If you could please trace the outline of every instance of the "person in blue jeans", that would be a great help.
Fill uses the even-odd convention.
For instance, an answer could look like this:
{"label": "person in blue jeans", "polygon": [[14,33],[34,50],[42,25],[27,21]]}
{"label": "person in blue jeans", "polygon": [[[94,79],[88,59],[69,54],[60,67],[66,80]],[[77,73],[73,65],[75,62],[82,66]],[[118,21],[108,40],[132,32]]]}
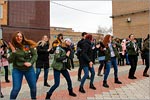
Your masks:
{"label": "person in blue jeans", "polygon": [[42,67],[44,70],[44,86],[50,87],[50,86],[47,81],[48,77],[49,69],[50,64],[49,66],[49,56],[51,49],[50,51],[49,44],[49,40],[47,35],[45,35],[41,38],[43,39],[41,40],[37,43],[38,47],[37,45],[37,51],[38,57],[36,63],[36,80],[38,81],[39,76],[41,72]]}
{"label": "person in blue jeans", "polygon": [[103,43],[105,47],[104,50],[105,54],[106,68],[104,76],[103,85],[103,86],[107,88],[110,86],[107,84],[107,80],[110,70],[110,69],[113,64],[114,70],[114,75],[115,79],[114,77],[115,81],[114,82],[118,84],[122,84],[123,83],[119,81],[118,78],[118,71],[117,60],[116,60],[118,56],[119,58],[119,54],[116,48],[118,47],[116,46],[120,47],[122,46],[118,44],[113,42],[112,40],[112,36],[110,35],[106,35],[104,38]]}
{"label": "person in blue jeans", "polygon": [[31,99],[36,99],[36,77],[35,72],[33,67],[33,63],[36,61],[37,57],[36,43],[34,41],[26,39],[23,33],[18,31],[14,33],[12,38],[12,42],[13,43],[9,42],[9,46],[11,50],[10,56],[8,58],[9,63],[13,63],[12,78],[12,84],[13,82],[12,89],[10,95],[10,99],[12,100],[16,99],[21,88],[22,84],[23,76],[25,76],[25,78],[29,86],[30,90]]}
{"label": "person in blue jeans", "polygon": [[57,87],[58,89],[58,87],[60,83],[60,74],[62,74],[65,78],[67,82],[69,94],[71,96],[76,97],[76,94],[73,92],[72,83],[68,70],[69,68],[70,70],[70,66],[71,66],[69,62],[71,49],[70,50],[71,41],[68,37],[67,39],[65,39],[63,43],[59,46],[57,46],[54,54],[54,59],[51,66],[53,67],[54,77],[54,84],[47,93],[45,98],[46,100],[50,100],[50,98],[55,90]]}
{"label": "person in blue jeans", "polygon": [[84,76],[82,77],[79,89],[79,92],[84,93],[85,93],[85,91],[83,87],[84,87],[84,84],[86,80],[89,75],[89,70],[91,73],[90,84],[89,88],[94,89],[92,90],[96,90],[96,88],[93,84],[95,75],[95,73],[92,60],[92,47],[91,43],[92,39],[92,35],[90,34],[89,34],[88,35],[87,34],[85,38],[82,42],[82,49],[81,54],[79,60],[80,58],[80,64],[84,72]]}

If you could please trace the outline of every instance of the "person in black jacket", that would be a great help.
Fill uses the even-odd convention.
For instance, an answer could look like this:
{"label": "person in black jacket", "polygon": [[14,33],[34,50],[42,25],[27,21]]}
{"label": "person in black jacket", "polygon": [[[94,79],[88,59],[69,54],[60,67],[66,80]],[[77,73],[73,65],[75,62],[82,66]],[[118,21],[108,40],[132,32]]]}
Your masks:
{"label": "person in black jacket", "polygon": [[79,58],[79,63],[78,76],[78,81],[81,81],[81,76],[82,68],[80,64],[80,55],[82,47],[82,43],[88,33],[84,32],[82,34],[82,38],[77,44],[77,53],[76,53],[78,60]]}
{"label": "person in black jacket", "polygon": [[80,64],[84,72],[84,75],[82,79],[81,78],[81,83],[79,88],[79,92],[84,93],[85,93],[85,91],[83,87],[84,84],[86,79],[87,79],[87,78],[89,74],[89,70],[91,73],[90,84],[90,88],[94,90],[96,90],[96,89],[93,84],[94,80],[95,73],[92,60],[92,52],[91,54],[92,50],[92,46],[91,43],[92,39],[92,35],[90,34],[88,34],[85,39],[86,40],[83,40],[82,48],[80,58]]}
{"label": "person in black jacket", "polygon": [[147,73],[150,66],[149,65],[149,57],[150,53],[149,55],[150,45],[150,35],[149,37],[150,34],[148,34],[146,39],[144,40],[143,49],[143,53],[145,58],[145,62],[146,66],[143,72],[143,76],[148,77],[149,77],[149,74]]}
{"label": "person in black jacket", "polygon": [[48,77],[49,67],[49,55],[50,51],[49,46],[49,40],[47,35],[44,35],[41,41],[38,42],[37,51],[38,57],[36,63],[36,82],[38,79],[42,68],[44,68],[44,86],[50,87],[50,86],[47,81]]}

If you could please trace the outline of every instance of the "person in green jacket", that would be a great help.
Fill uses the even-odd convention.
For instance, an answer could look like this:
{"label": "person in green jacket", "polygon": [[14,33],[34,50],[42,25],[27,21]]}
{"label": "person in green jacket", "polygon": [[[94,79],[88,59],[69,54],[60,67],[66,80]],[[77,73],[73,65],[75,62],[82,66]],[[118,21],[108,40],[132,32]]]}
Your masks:
{"label": "person in green jacket", "polygon": [[132,34],[129,35],[129,40],[130,40],[126,45],[128,56],[131,68],[130,67],[128,78],[131,79],[137,79],[135,76],[135,72],[137,67],[138,57],[138,51],[139,49],[137,43],[135,41],[134,35]]}
{"label": "person in green jacket", "polygon": [[54,59],[51,66],[53,67],[54,75],[54,84],[47,93],[46,96],[45,100],[46,98],[46,100],[50,100],[50,98],[52,94],[59,85],[60,83],[60,74],[62,74],[65,78],[67,82],[68,86],[69,95],[75,97],[76,95],[73,91],[71,78],[70,77],[69,73],[67,69],[71,69],[68,67],[71,66],[69,62],[71,49],[69,48],[71,44],[71,40],[68,38],[67,37],[64,41],[60,46],[57,46],[54,54]]}
{"label": "person in green jacket", "polygon": [[110,69],[113,64],[114,70],[114,75],[115,79],[114,77],[114,83],[119,84],[123,84],[121,83],[123,82],[119,81],[118,76],[118,70],[117,59],[119,56],[119,54],[116,48],[118,47],[116,46],[121,46],[113,41],[112,40],[112,36],[110,35],[106,35],[104,38],[103,43],[105,47],[104,49],[105,55],[106,66],[106,70],[104,75],[103,86],[107,88],[110,86],[107,84],[107,80],[110,70]]}
{"label": "person in green jacket", "polygon": [[36,99],[36,75],[34,70],[33,65],[37,58],[36,42],[35,42],[31,40],[26,39],[24,34],[22,32],[18,31],[14,33],[12,38],[12,42],[9,42],[9,46],[11,50],[10,56],[8,58],[9,63],[11,63],[13,64],[12,77],[13,86],[10,95],[10,99],[16,99],[21,88],[22,84],[23,77],[24,75],[26,79],[29,86],[30,90],[31,99]]}

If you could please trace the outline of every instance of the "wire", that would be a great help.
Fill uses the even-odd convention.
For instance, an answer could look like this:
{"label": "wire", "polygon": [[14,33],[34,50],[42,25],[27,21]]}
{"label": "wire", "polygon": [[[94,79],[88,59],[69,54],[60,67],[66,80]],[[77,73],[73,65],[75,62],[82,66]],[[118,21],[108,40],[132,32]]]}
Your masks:
{"label": "wire", "polygon": [[58,3],[51,1],[50,0],[51,3],[61,6],[71,9],[76,10],[81,12],[93,14],[98,15],[111,15],[109,14],[103,14],[105,13],[101,14],[103,13],[98,13],[90,12],[78,9],[71,7]]}

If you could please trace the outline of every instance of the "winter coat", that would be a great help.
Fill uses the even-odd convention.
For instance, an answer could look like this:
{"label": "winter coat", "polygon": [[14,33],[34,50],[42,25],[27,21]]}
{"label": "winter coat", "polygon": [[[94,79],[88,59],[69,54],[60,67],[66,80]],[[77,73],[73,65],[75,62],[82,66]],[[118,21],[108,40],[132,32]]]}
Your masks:
{"label": "winter coat", "polygon": [[86,39],[85,38],[82,42],[82,48],[80,56],[80,63],[81,67],[85,67],[89,66],[89,62],[93,61],[92,60],[92,46],[90,40]]}
{"label": "winter coat", "polygon": [[49,43],[47,42],[46,41],[44,45],[41,45],[42,42],[39,42],[37,47],[37,51],[38,57],[36,63],[36,68],[49,68],[49,52],[48,51],[49,47]]}

